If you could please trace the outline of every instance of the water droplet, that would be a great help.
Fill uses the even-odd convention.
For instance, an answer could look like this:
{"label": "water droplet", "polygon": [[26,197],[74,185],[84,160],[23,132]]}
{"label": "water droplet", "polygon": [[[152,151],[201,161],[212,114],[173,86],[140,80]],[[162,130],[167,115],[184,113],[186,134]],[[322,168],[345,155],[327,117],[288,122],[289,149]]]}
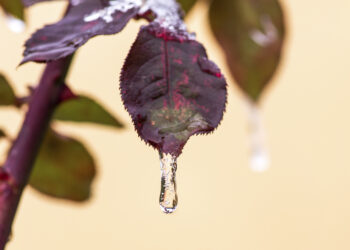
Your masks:
{"label": "water droplet", "polygon": [[163,212],[168,214],[174,212],[177,206],[178,199],[176,191],[176,178],[177,162],[177,158],[169,154],[165,154],[161,152],[158,154],[160,155],[161,177],[161,189],[159,201],[160,207]]}
{"label": "water droplet", "polygon": [[260,111],[256,104],[249,100],[247,100],[247,107],[249,118],[249,128],[251,149],[250,164],[251,169],[256,172],[263,172],[268,169],[270,165],[270,161],[269,156],[265,142],[265,131],[263,125],[262,119],[260,113]]}
{"label": "water droplet", "polygon": [[25,27],[25,23],[21,20],[16,18],[11,15],[7,15],[6,21],[7,23],[8,28],[13,32],[15,33],[19,33],[23,32],[26,26]]}

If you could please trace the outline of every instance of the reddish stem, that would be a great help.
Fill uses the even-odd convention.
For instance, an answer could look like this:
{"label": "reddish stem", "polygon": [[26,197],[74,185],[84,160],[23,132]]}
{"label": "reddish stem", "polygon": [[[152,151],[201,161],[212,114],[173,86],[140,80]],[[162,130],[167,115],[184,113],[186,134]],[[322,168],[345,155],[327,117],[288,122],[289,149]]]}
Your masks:
{"label": "reddish stem", "polygon": [[73,57],[72,56],[48,63],[45,69],[38,86],[30,99],[29,108],[20,132],[11,149],[2,170],[4,176],[8,175],[7,179],[0,182],[0,250],[3,250],[9,238],[12,225],[21,196],[23,190],[27,183],[36,157],[43,138],[49,124],[50,119],[55,108],[58,103],[64,85],[63,84]]}

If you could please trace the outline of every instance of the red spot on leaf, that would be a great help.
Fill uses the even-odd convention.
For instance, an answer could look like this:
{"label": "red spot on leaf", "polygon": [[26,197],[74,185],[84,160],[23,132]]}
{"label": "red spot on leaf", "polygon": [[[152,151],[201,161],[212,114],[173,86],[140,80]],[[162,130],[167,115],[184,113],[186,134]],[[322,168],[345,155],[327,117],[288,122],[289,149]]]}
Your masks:
{"label": "red spot on leaf", "polygon": [[177,110],[179,110],[181,108],[186,106],[187,102],[185,98],[180,94],[178,92],[174,92],[173,95],[174,108]]}
{"label": "red spot on leaf", "polygon": [[192,57],[192,62],[195,63],[197,62],[199,56],[197,55],[192,55],[191,59]]}
{"label": "red spot on leaf", "polygon": [[165,98],[163,101],[163,108],[167,108],[168,107],[167,100]]}
{"label": "red spot on leaf", "polygon": [[82,31],[86,31],[89,30],[94,27],[97,23],[97,21],[93,21],[88,23],[87,23],[82,27]]}
{"label": "red spot on leaf", "polygon": [[174,63],[176,63],[182,65],[183,63],[181,59],[174,59],[174,61],[173,59]]}
{"label": "red spot on leaf", "polygon": [[183,77],[182,80],[178,81],[177,84],[178,88],[180,86],[188,85],[189,83],[189,77],[187,72],[183,72],[182,77]]}
{"label": "red spot on leaf", "polygon": [[217,77],[217,78],[221,78],[222,76],[220,69],[218,68],[216,64],[204,57],[199,57],[198,62],[199,65],[202,71]]}
{"label": "red spot on leaf", "polygon": [[199,109],[205,112],[206,113],[208,113],[210,111],[209,108],[208,108],[203,105],[201,105],[197,103],[196,103],[193,99],[191,103]]}

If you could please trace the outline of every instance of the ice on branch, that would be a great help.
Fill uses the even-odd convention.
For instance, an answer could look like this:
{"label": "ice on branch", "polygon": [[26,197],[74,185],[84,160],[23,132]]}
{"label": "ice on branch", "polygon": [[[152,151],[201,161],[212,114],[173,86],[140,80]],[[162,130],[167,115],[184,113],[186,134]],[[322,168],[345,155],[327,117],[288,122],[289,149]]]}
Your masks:
{"label": "ice on branch", "polygon": [[95,11],[94,11],[90,14],[85,16],[84,19],[85,22],[90,22],[95,21],[99,19],[103,19],[106,23],[111,23],[113,20],[113,14],[117,11],[123,12],[124,13],[134,8],[140,8],[142,4],[142,0],[113,0],[111,1],[110,1],[108,6],[102,9]]}
{"label": "ice on branch", "polygon": [[179,5],[176,0],[146,0],[139,12],[141,16],[150,11],[156,16],[154,22],[159,24],[162,27],[175,34],[185,36],[189,40],[195,40],[195,33],[188,33],[186,25],[183,20],[181,9]]}

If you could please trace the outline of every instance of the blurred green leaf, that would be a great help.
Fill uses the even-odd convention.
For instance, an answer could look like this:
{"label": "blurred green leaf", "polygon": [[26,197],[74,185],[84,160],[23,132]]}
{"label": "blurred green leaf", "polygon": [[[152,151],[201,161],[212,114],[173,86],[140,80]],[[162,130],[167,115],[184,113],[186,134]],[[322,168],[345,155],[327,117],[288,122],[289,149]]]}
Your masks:
{"label": "blurred green leaf", "polygon": [[16,105],[16,97],[14,92],[11,86],[7,80],[4,76],[0,74],[0,106],[3,105]]}
{"label": "blurred green leaf", "polygon": [[24,20],[24,7],[21,0],[0,0],[0,5],[4,10],[6,13],[10,14],[15,17],[19,19]]}
{"label": "blurred green leaf", "polygon": [[118,128],[122,128],[123,124],[109,113],[104,107],[95,101],[88,97],[84,96],[79,96],[62,102],[57,108],[53,116],[53,119],[62,121],[83,122],[93,123],[97,124],[110,126]]}
{"label": "blurred green leaf", "polygon": [[210,21],[211,27],[218,41],[225,51],[230,70],[240,88],[254,101],[258,100],[264,88],[270,81],[275,72],[280,60],[283,43],[285,35],[285,27],[282,9],[278,1],[274,0],[213,0],[210,9]]}
{"label": "blurred green leaf", "polygon": [[196,0],[177,0],[178,2],[181,6],[185,13],[188,13],[195,4],[198,1]]}
{"label": "blurred green leaf", "polygon": [[31,175],[30,182],[30,186],[45,194],[53,197],[77,201],[85,201],[90,197],[91,191],[91,185],[96,173],[94,159],[82,143],[74,139],[63,136],[50,129],[49,130],[45,137]]}

